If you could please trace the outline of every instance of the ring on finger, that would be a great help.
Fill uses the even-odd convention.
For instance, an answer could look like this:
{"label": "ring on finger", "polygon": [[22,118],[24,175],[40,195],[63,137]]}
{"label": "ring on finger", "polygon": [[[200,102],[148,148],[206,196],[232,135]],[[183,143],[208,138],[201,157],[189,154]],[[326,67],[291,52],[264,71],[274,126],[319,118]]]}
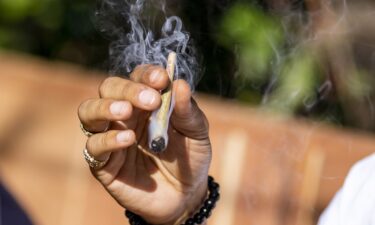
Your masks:
{"label": "ring on finger", "polygon": [[104,167],[107,163],[110,157],[109,156],[106,160],[102,161],[96,159],[90,154],[86,148],[83,150],[83,154],[86,161],[91,168],[96,169],[100,169]]}
{"label": "ring on finger", "polygon": [[[90,137],[94,135],[96,133],[93,133],[85,129],[83,124],[82,123],[81,121],[80,126],[80,127],[85,136]],[[103,131],[101,132],[106,132],[109,128],[109,122],[107,128]]]}

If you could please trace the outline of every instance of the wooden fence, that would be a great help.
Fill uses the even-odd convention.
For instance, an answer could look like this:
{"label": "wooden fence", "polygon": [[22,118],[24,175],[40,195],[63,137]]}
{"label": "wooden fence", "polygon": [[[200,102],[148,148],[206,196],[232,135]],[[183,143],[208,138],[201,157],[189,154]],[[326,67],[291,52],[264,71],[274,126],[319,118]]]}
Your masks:
{"label": "wooden fence", "polygon": [[[315,224],[317,218],[341,185],[350,167],[358,160],[372,153],[375,147],[375,136],[369,134],[337,128],[320,123],[281,117],[243,106],[238,103],[203,95],[196,95],[197,100],[210,121],[210,131],[214,154],[211,172],[221,183],[222,197],[209,222],[210,225],[301,225]],[[20,56],[9,53],[1,53],[0,58],[0,169],[1,179],[29,214],[36,225],[83,225],[126,224],[122,209],[105,193],[103,189],[91,176],[82,155],[85,139],[79,128],[79,122],[76,115],[76,108],[82,100],[96,96],[98,85],[104,77],[100,74],[62,63],[48,62],[25,56]]]}

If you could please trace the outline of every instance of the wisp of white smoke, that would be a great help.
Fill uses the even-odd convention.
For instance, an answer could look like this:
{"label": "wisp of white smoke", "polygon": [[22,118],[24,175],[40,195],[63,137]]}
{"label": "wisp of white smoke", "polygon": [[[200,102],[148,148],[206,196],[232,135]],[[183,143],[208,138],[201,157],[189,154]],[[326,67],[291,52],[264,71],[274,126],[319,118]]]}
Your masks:
{"label": "wisp of white smoke", "polygon": [[[175,16],[167,17],[165,1],[141,0],[102,0],[100,8],[97,12],[97,17],[101,31],[106,34],[113,40],[110,45],[109,53],[111,68],[111,73],[116,75],[129,74],[136,66],[144,64],[152,64],[167,67],[168,60],[168,56],[173,52],[174,72],[174,79],[183,79],[188,82],[193,90],[198,80],[199,68],[196,51],[191,42],[189,33],[184,31],[182,21],[179,17]],[[148,143],[149,149],[157,153],[164,151],[168,144],[168,134],[169,120],[174,105],[173,94],[169,101],[162,104],[168,107],[168,113],[160,108],[152,113],[149,123]],[[156,32],[152,30],[150,25],[158,22],[152,15],[152,10],[159,11],[165,18],[164,24]]]}
{"label": "wisp of white smoke", "polygon": [[[163,0],[137,0],[133,1],[127,0],[101,0],[96,16],[100,30],[110,38],[111,42],[109,51],[110,63],[110,72],[117,75],[128,74],[138,65],[145,64],[149,64],[160,65],[166,68],[168,54],[173,51],[177,54],[176,69],[176,79],[185,79],[190,85],[193,91],[199,78],[200,68],[196,50],[193,45],[188,32],[184,30],[182,20],[176,16],[171,16],[167,17],[166,4]],[[164,16],[165,21],[161,28],[153,30],[150,24],[154,24],[158,22],[155,17],[152,17],[150,11],[158,11]]]}

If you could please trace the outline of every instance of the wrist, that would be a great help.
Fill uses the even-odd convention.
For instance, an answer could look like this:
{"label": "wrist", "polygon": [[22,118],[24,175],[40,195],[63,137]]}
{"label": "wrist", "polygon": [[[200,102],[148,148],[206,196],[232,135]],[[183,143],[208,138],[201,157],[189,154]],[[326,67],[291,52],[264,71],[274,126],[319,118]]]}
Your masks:
{"label": "wrist", "polygon": [[208,189],[207,178],[202,181],[202,182],[195,190],[188,193],[185,199],[183,205],[183,211],[175,216],[172,220],[162,225],[177,225],[181,224],[193,215],[201,206],[204,202],[204,201],[207,197],[208,193]]}
{"label": "wrist", "polygon": [[[216,203],[220,198],[219,188],[219,184],[215,182],[213,178],[210,175],[207,180],[206,184],[198,187],[196,192],[192,193],[195,197],[187,198],[185,204],[181,204],[181,207],[185,210],[181,210],[182,213],[175,214],[176,217],[171,216],[170,222],[164,223],[156,223],[154,224],[167,225],[175,225],[179,224],[192,225],[204,225],[207,223],[205,222],[210,216],[212,211],[215,207]],[[151,225],[139,216],[127,210],[126,211],[126,215],[128,218],[131,225]],[[202,200],[199,200],[201,196],[206,196],[202,204]],[[201,202],[201,204],[196,204],[196,202]]]}

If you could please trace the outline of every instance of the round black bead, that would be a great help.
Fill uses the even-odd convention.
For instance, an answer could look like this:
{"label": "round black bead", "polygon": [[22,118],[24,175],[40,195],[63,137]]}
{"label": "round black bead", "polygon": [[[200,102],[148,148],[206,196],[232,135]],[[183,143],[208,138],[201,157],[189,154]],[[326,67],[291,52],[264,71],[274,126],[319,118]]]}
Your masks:
{"label": "round black bead", "polygon": [[210,199],[206,199],[208,200],[205,200],[204,204],[206,207],[207,208],[212,207],[215,203]]}
{"label": "round black bead", "polygon": [[208,184],[212,183],[214,180],[212,176],[208,176]]}
{"label": "round black bead", "polygon": [[209,211],[211,211],[215,208],[216,204],[214,203],[215,204],[208,205],[206,206]]}
{"label": "round black bead", "polygon": [[200,224],[203,222],[204,216],[199,213],[198,213],[194,215],[194,219],[195,223]]}
{"label": "round black bead", "polygon": [[220,197],[220,194],[217,192],[212,192],[211,194],[210,192],[209,198],[213,200],[213,201],[217,201]]}
{"label": "round black bead", "polygon": [[212,210],[209,210],[206,214],[206,216],[204,217],[209,218],[211,216],[212,212]]}
{"label": "round black bead", "polygon": [[202,207],[199,212],[200,213],[206,217],[207,218],[208,218],[209,210],[207,208],[203,207]]}
{"label": "round black bead", "polygon": [[215,182],[213,182],[209,184],[209,186],[211,189],[212,190],[219,190],[219,184]]}
{"label": "round black bead", "polygon": [[185,224],[188,225],[194,225],[194,220],[191,218],[189,218],[186,222]]}
{"label": "round black bead", "polygon": [[207,196],[209,196],[219,193],[219,191],[215,189],[209,192],[211,193]]}
{"label": "round black bead", "polygon": [[129,211],[126,211],[125,214],[128,219],[129,217],[129,219],[134,217],[135,215]]}
{"label": "round black bead", "polygon": [[148,225],[148,223],[144,221],[141,217],[135,214],[130,211],[126,210],[125,213],[126,216],[129,220],[130,225]]}

